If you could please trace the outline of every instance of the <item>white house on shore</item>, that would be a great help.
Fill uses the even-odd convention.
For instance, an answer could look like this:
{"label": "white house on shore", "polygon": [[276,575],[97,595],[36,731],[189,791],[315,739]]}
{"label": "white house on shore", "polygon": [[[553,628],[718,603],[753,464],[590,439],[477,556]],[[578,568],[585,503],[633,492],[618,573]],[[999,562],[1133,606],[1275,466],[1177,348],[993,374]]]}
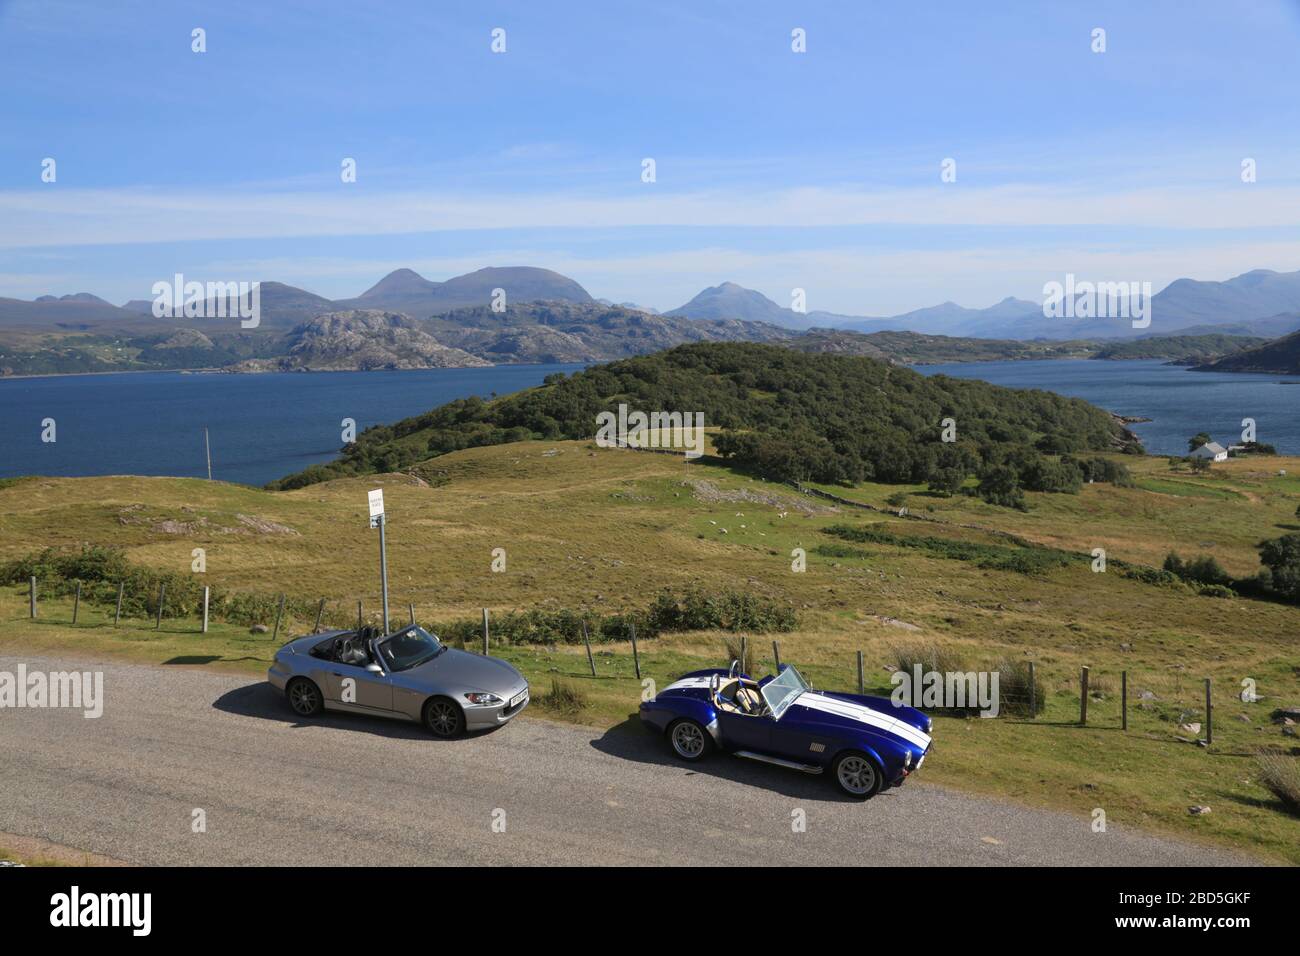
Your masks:
{"label": "white house on shore", "polygon": [[1228,451],[1216,442],[1211,441],[1200,446],[1190,453],[1189,457],[1203,459],[1208,459],[1215,462],[1226,461],[1228,457]]}

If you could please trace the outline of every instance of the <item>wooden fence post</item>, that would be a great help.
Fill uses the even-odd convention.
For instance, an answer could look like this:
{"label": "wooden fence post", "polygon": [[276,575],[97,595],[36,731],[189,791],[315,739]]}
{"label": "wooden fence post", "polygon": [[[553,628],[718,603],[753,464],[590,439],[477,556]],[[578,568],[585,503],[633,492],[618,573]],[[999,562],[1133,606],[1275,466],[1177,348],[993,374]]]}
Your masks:
{"label": "wooden fence post", "polygon": [[1035,719],[1037,710],[1036,691],[1036,670],[1034,661],[1028,661],[1029,687],[1029,700],[1030,720]]}
{"label": "wooden fence post", "polygon": [[278,637],[278,632],[280,628],[283,612],[285,605],[286,597],[283,592],[279,598],[276,618],[273,633],[272,641],[274,642]]}
{"label": "wooden fence post", "polygon": [[583,637],[590,669],[593,677],[597,676],[589,638],[587,623],[583,620],[582,625]]}
{"label": "wooden fence post", "polygon": [[209,617],[210,587],[205,585],[203,595],[202,624],[202,629],[201,633],[208,634],[209,626]]}
{"label": "wooden fence post", "polygon": [[1121,672],[1121,706],[1122,730],[1127,731],[1127,670]]}
{"label": "wooden fence post", "polygon": [[162,615],[164,606],[166,589],[166,581],[161,583],[157,612],[156,623],[155,630],[160,629]]}
{"label": "wooden fence post", "polygon": [[358,598],[357,605],[357,631],[361,631],[363,624],[363,614],[362,601]]}
{"label": "wooden fence post", "polygon": [[747,640],[745,635],[740,635],[740,669],[742,673],[747,672]]}
{"label": "wooden fence post", "polygon": [[636,678],[639,680],[641,679],[641,672],[639,664],[639,656],[636,638],[635,627],[635,623],[630,623],[629,625],[632,648],[634,659],[634,666]]}
{"label": "wooden fence post", "polygon": [[29,593],[30,617],[34,620],[37,616],[37,580],[36,576],[31,576],[29,580]]}
{"label": "wooden fence post", "polygon": [[774,670],[779,673],[780,667],[780,656],[779,643],[777,640],[773,640],[772,645],[774,660]]}
{"label": "wooden fence post", "polygon": [[408,605],[410,623],[413,627],[416,622],[413,602]]}
{"label": "wooden fence post", "polygon": [[1080,725],[1086,725],[1087,719],[1088,688],[1089,678],[1089,667],[1084,665],[1081,669],[1081,688],[1080,711]]}
{"label": "wooden fence post", "polygon": [[858,695],[865,695],[864,664],[864,654],[860,649],[856,654]]}
{"label": "wooden fence post", "polygon": [[72,618],[72,624],[75,625],[78,621],[80,597],[81,597],[82,583],[77,580],[74,598],[74,608]]}
{"label": "wooden fence post", "polygon": [[313,633],[319,633],[324,608],[325,608],[326,599],[322,597],[319,603],[316,617],[313,629]]}
{"label": "wooden fence post", "polygon": [[117,596],[114,621],[115,628],[119,624],[122,605],[124,592],[124,581],[119,583],[119,588]]}
{"label": "wooden fence post", "polygon": [[1206,742],[1207,746],[1212,744],[1213,740],[1212,733],[1212,685],[1211,678],[1206,677],[1205,683],[1206,723]]}
{"label": "wooden fence post", "polygon": [[489,652],[489,614],[488,609],[484,608],[482,610],[483,651],[484,656],[488,656]]}

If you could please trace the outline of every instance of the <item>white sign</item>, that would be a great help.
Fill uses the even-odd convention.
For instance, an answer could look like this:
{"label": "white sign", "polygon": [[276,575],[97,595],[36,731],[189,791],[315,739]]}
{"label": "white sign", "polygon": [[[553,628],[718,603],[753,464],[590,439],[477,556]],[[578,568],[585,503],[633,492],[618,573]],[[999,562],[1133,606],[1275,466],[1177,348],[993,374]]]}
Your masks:
{"label": "white sign", "polygon": [[369,500],[369,515],[372,519],[384,515],[384,510],[383,489],[377,489],[369,492],[368,496]]}

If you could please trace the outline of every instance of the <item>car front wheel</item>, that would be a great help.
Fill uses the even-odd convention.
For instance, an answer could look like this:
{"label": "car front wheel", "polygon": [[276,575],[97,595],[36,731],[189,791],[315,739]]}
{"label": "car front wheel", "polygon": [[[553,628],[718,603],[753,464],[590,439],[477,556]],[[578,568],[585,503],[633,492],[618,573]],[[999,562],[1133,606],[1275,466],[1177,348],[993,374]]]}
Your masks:
{"label": "car front wheel", "polygon": [[862,753],[849,751],[837,757],[833,766],[833,776],[840,789],[851,798],[866,800],[881,790],[884,778],[880,768],[873,759]]}
{"label": "car front wheel", "polygon": [[451,738],[459,735],[464,729],[465,724],[463,710],[453,701],[444,697],[431,699],[426,705],[424,713],[424,722],[430,732],[440,738]]}
{"label": "car front wheel", "polygon": [[300,677],[291,680],[286,688],[286,695],[292,709],[301,717],[313,717],[319,714],[323,707],[323,699],[319,688],[309,679]]}
{"label": "car front wheel", "polygon": [[668,727],[667,734],[671,747],[676,755],[683,760],[692,761],[699,760],[707,754],[710,742],[708,735],[704,728],[695,721],[683,718],[676,721]]}

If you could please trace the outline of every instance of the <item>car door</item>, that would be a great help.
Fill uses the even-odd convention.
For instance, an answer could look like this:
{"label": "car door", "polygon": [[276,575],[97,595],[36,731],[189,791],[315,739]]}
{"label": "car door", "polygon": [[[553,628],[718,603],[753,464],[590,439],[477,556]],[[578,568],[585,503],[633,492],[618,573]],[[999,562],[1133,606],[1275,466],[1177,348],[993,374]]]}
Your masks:
{"label": "car door", "polygon": [[750,715],[728,711],[718,710],[717,715],[719,727],[724,743],[733,750],[743,750],[767,754],[770,750],[770,736],[772,721],[768,715]]}
{"label": "car door", "polygon": [[391,714],[393,706],[393,692],[391,678],[385,674],[372,671],[360,666],[329,661],[325,666],[325,698],[331,705],[344,709],[375,713]]}
{"label": "car door", "polygon": [[784,712],[781,719],[772,722],[770,737],[771,755],[802,764],[813,765],[823,765],[832,739],[816,733],[801,719],[804,710],[796,703]]}

